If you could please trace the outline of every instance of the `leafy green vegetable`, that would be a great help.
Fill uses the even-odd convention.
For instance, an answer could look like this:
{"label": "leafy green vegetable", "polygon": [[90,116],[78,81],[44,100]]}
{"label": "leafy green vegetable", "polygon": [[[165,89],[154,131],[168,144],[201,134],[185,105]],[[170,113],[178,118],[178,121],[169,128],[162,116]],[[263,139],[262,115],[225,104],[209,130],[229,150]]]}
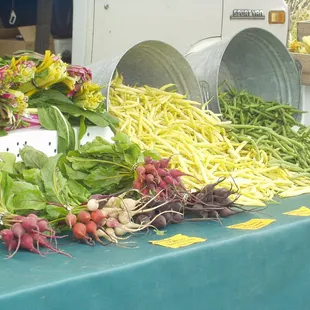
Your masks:
{"label": "leafy green vegetable", "polygon": [[[74,117],[84,117],[93,124],[97,126],[103,127],[112,126],[118,126],[118,119],[113,116],[105,111],[93,111],[85,110],[81,108],[76,105],[64,94],[59,91],[54,89],[50,89],[40,93],[37,97],[32,98],[28,101],[29,106],[43,108],[47,108],[51,106],[55,106],[62,112]],[[83,128],[81,132],[83,132]],[[70,122],[70,116],[69,119]]]}
{"label": "leafy green vegetable", "polygon": [[8,134],[6,130],[2,130],[1,128],[0,133],[0,138],[2,136],[6,136]]}
{"label": "leafy green vegetable", "polygon": [[42,192],[44,191],[44,185],[42,180],[41,173],[40,169],[34,168],[26,170],[24,170],[22,172],[22,176],[25,181],[34,185],[37,185]]}
{"label": "leafy green vegetable", "polygon": [[46,108],[38,108],[38,114],[40,123],[45,129],[52,130],[56,130],[58,135],[58,153],[65,153],[69,150],[75,149],[76,141],[75,133],[71,125],[57,106],[51,106]]}
{"label": "leafy green vegetable", "polygon": [[68,189],[70,192],[72,198],[76,200],[80,203],[85,202],[87,201],[90,195],[90,192],[84,187],[79,183],[74,180],[69,179],[67,182]]}
{"label": "leafy green vegetable", "polygon": [[101,137],[97,137],[92,141],[87,143],[81,147],[79,151],[69,152],[66,158],[67,161],[64,165],[65,175],[69,178],[77,180],[92,193],[111,193],[131,187],[134,179],[134,168],[136,164],[144,160],[144,154],[137,144],[131,142],[128,136],[122,133],[117,133],[114,138],[114,143],[111,143]]}
{"label": "leafy green vegetable", "polygon": [[75,170],[71,168],[68,164],[64,164],[65,172],[69,180],[85,180],[88,175],[88,174],[81,171]]}
{"label": "leafy green vegetable", "polygon": [[47,213],[51,219],[56,219],[60,217],[60,216],[64,216],[63,217],[67,215],[67,210],[65,208],[51,205],[48,205],[46,208]]}
{"label": "leafy green vegetable", "polygon": [[41,175],[43,182],[45,190],[46,197],[48,201],[61,203],[61,204],[65,205],[67,201],[65,196],[64,198],[64,192],[66,183],[66,179],[62,175],[57,167],[58,161],[62,154],[59,154],[52,157],[50,157],[41,170]]}
{"label": "leafy green vegetable", "polygon": [[35,190],[39,190],[39,187],[30,183],[23,181],[14,181],[12,188],[13,193],[16,195],[23,191],[27,191],[28,190],[30,191]]}
{"label": "leafy green vegetable", "polygon": [[78,136],[78,148],[80,147],[81,141],[87,130],[87,127],[85,121],[85,116],[81,116],[80,119],[80,124]]}
{"label": "leafy green vegetable", "polygon": [[7,172],[0,172],[0,213],[4,213],[8,211],[13,213],[13,208],[12,199],[14,195],[13,190],[12,192],[13,181],[12,179]]}
{"label": "leafy green vegetable", "polygon": [[48,160],[48,156],[44,153],[30,146],[25,145],[20,151],[20,155],[24,163],[27,168],[37,168],[41,169],[47,161]]}
{"label": "leafy green vegetable", "polygon": [[15,170],[14,167],[16,160],[16,158],[14,154],[13,153],[5,152],[1,152],[0,155],[0,171],[6,172],[10,174],[14,174]]}
{"label": "leafy green vegetable", "polygon": [[46,208],[46,200],[44,196],[40,190],[38,189],[33,189],[31,190],[27,189],[20,192],[14,197],[13,201],[15,210],[42,210]]}

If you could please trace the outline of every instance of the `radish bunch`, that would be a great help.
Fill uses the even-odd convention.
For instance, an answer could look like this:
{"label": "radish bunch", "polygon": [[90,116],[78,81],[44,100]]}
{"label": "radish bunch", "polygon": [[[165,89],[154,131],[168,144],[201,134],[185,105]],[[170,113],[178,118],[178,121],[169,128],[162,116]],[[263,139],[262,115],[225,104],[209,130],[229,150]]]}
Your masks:
{"label": "radish bunch", "polygon": [[[226,178],[220,178],[217,182],[209,184],[200,189],[192,193],[188,193],[185,205],[185,213],[194,213],[199,215],[203,218],[217,219],[227,217],[246,210],[239,206],[235,203],[239,197],[236,191],[232,190],[232,185],[230,189],[223,187],[218,187]],[[232,194],[237,196],[233,199],[231,199]]]}
{"label": "radish bunch", "polygon": [[82,210],[76,215],[70,212],[66,217],[66,224],[72,229],[74,237],[79,240],[83,241],[89,245],[95,245],[93,239],[99,243],[104,244],[100,239],[97,233],[97,228],[101,227],[102,221],[104,217],[103,213],[98,209],[92,211]]}
{"label": "radish bunch", "polygon": [[181,181],[181,176],[191,176],[177,169],[170,169],[168,168],[171,158],[163,158],[157,161],[152,159],[151,157],[147,156],[144,160],[144,164],[140,165],[136,168],[136,177],[133,183],[133,188],[138,190],[144,195],[152,195],[156,194],[161,193],[160,196],[166,198],[178,190],[184,189],[184,186]]}
{"label": "radish bunch", "polygon": [[[134,221],[139,224],[142,219],[145,222],[152,221],[153,217],[160,213],[163,213],[152,222],[152,225],[158,228],[162,228],[171,223],[173,224],[185,221],[208,220],[215,220],[220,222],[220,218],[228,217],[237,213],[248,211],[237,205],[238,193],[230,188],[221,187],[219,186],[226,178],[220,178],[217,182],[209,184],[196,191],[191,192],[184,190],[177,195],[169,199],[161,197],[152,200],[152,205],[158,205],[157,209],[151,212],[139,214],[140,215],[134,217]],[[163,201],[167,203],[163,205]],[[236,197],[232,198],[231,199],[232,195]]]}
{"label": "radish bunch", "polygon": [[[160,218],[167,213],[172,213],[169,211],[155,212],[167,203],[165,202],[155,205],[151,203],[160,193],[156,196],[152,198],[143,198],[139,200],[130,198],[126,198],[127,192],[117,196],[110,196],[100,199],[92,198],[100,195],[95,195],[87,202],[87,210],[83,210],[78,213],[77,216],[71,213],[67,215],[66,220],[67,225],[72,227],[73,233],[76,239],[83,241],[89,245],[94,245],[96,241],[104,245],[105,245],[100,238],[102,237],[111,243],[119,244],[119,242],[129,238],[131,234],[153,227],[154,228],[162,228],[152,224],[161,219]],[[133,219],[141,213],[145,215],[152,213],[152,218],[140,219],[139,224]],[[123,236],[129,233],[129,236]],[[177,212],[171,212],[173,213],[180,214]]]}
{"label": "radish bunch", "polygon": [[[11,258],[21,249],[27,250],[34,253],[44,256],[40,251],[40,247],[46,248],[56,253],[65,255],[71,258],[70,255],[58,249],[56,240],[63,237],[56,236],[55,232],[50,226],[47,220],[39,218],[34,214],[30,214],[27,216],[14,216],[10,222],[11,222],[10,228],[7,228],[0,231],[0,235],[8,251],[9,255],[7,258]],[[51,242],[54,241],[56,245],[54,247]],[[48,240],[49,238],[51,241],[50,243]]]}

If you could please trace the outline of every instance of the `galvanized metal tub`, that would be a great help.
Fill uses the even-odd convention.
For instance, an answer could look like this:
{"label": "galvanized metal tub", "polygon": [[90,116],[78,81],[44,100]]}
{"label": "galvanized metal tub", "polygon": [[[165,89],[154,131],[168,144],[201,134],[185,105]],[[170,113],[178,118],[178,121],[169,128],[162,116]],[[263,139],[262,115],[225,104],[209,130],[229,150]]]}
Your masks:
{"label": "galvanized metal tub", "polygon": [[267,31],[259,28],[250,28],[242,31],[232,37],[208,46],[200,51],[188,54],[186,58],[194,71],[198,81],[205,81],[210,100],[212,98],[209,109],[216,113],[220,113],[220,109],[218,99],[218,86],[225,81],[233,87],[239,90],[245,89],[255,95],[260,96],[265,100],[275,100],[284,104],[288,103],[300,109],[301,90],[299,73],[294,61],[285,46],[274,35]]}
{"label": "galvanized metal tub", "polygon": [[87,67],[92,70],[93,76],[93,81],[101,85],[106,86],[103,90],[103,94],[107,97],[107,109],[109,104],[109,93],[111,82],[114,76],[115,71],[123,75],[125,83],[129,85],[146,85],[158,88],[170,83],[175,84],[179,93],[186,94],[188,99],[202,103],[202,97],[200,87],[193,71],[184,56],[171,46],[162,41],[150,41],[144,41],[132,47],[123,54],[112,59],[105,59],[99,62],[88,65]]}

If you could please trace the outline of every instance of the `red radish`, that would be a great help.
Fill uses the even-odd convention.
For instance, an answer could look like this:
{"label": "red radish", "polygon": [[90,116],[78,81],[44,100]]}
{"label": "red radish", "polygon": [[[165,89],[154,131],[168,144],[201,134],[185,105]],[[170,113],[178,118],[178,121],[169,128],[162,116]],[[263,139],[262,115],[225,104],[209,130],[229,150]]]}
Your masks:
{"label": "red radish", "polygon": [[173,178],[175,178],[183,176],[190,176],[190,175],[183,172],[177,169],[171,169],[170,168],[169,173]]}
{"label": "red radish", "polygon": [[161,179],[162,178],[158,175],[157,174],[154,178],[154,183],[158,185],[160,183]]}
{"label": "red radish", "polygon": [[181,177],[176,177],[175,180],[177,184],[181,184]]}
{"label": "red radish", "polygon": [[47,238],[42,235],[41,235],[34,233],[32,235],[33,240],[37,242],[38,242],[39,245],[48,249],[56,253],[64,255],[70,258],[72,258],[73,257],[69,254],[55,248],[46,240]]}
{"label": "red radish", "polygon": [[108,218],[106,224],[107,227],[112,228],[120,226],[120,223],[114,218]]}
{"label": "red radish", "polygon": [[162,158],[159,162],[159,167],[164,169],[167,168],[172,157],[171,155],[169,158]]}
{"label": "red radish", "polygon": [[14,225],[13,223],[12,230],[12,231],[15,237],[20,238],[25,232],[25,231],[21,223],[15,223]]}
{"label": "red radish", "polygon": [[33,230],[38,231],[39,231],[39,228],[37,223],[37,219],[33,217],[25,217],[22,222],[22,225],[26,232],[32,232]]}
{"label": "red radish", "polygon": [[94,245],[91,238],[87,235],[86,225],[82,223],[76,223],[73,227],[73,233],[76,239],[80,240],[84,240],[87,244],[92,245]]}
{"label": "red radish", "polygon": [[[57,236],[56,238],[56,232],[52,229],[49,226],[49,224],[47,220],[42,220],[42,219],[38,221],[38,225],[40,233],[38,234],[45,232],[50,232],[50,236],[48,236],[52,239],[50,240],[54,239],[55,241],[56,247],[57,245],[57,241],[56,239],[65,237],[63,236]],[[43,235],[45,234],[40,234]]]}
{"label": "red radish", "polygon": [[14,239],[6,241],[5,240],[5,245],[7,248],[10,255],[12,251],[16,250],[17,246],[17,241]]}
{"label": "red radish", "polygon": [[18,251],[21,244],[21,238],[24,234],[25,233],[25,229],[23,227],[21,223],[14,223],[12,227],[12,231],[15,237],[17,237],[17,245],[14,252],[7,257],[7,259],[12,258],[17,252]]}
{"label": "red radish", "polygon": [[103,241],[102,243],[102,240],[98,237],[97,232],[97,226],[95,222],[91,221],[89,221],[86,225],[86,229],[87,233],[91,234],[95,239],[95,240],[103,245],[105,245]]}
{"label": "red radish", "polygon": [[144,160],[145,164],[148,165],[146,164],[151,164],[152,162],[152,158],[150,156],[146,156]]}
{"label": "red radish", "polygon": [[92,212],[91,213],[91,217],[92,221],[96,223],[96,224],[100,224],[101,222],[105,217],[101,210],[98,209]]}
{"label": "red radish", "polygon": [[84,210],[79,212],[77,217],[78,221],[85,224],[89,222],[91,218],[91,216],[89,212]]}
{"label": "red radish", "polygon": [[145,174],[141,174],[140,176],[139,174],[137,179],[142,183],[144,182],[146,174],[145,176]]}
{"label": "red radish", "polygon": [[168,188],[167,183],[163,180],[161,180],[159,184],[160,189],[167,189]]}
{"label": "red radish", "polygon": [[73,232],[76,238],[80,240],[85,238],[86,236],[87,238],[86,233],[86,228],[85,224],[81,223],[76,223],[73,228]]}
{"label": "red radish", "polygon": [[147,188],[143,188],[141,191],[142,194],[145,195],[149,195],[149,189]]}
{"label": "red radish", "polygon": [[175,179],[176,179],[183,176],[187,176],[192,177],[198,180],[195,176],[185,173],[177,169],[170,169],[169,171],[169,175],[170,175]]}
{"label": "red radish", "polygon": [[145,179],[147,183],[154,183],[154,175],[150,174],[146,174],[146,175]]}
{"label": "red radish", "polygon": [[136,169],[136,171],[138,175],[145,174],[145,167],[141,166],[138,166]]}
{"label": "red radish", "polygon": [[153,164],[148,164],[145,166],[145,170],[147,174],[153,174],[154,176],[157,175],[157,171]]}
{"label": "red radish", "polygon": [[141,190],[143,188],[143,184],[140,180],[137,180],[133,181],[133,188],[139,190]]}
{"label": "red radish", "polygon": [[168,175],[168,171],[164,170],[166,169],[158,168],[157,171],[159,176],[162,177],[166,177],[164,176]]}
{"label": "red radish", "polygon": [[34,249],[33,242],[34,241],[32,237],[32,236],[27,233],[24,233],[21,238],[20,247],[34,253],[38,254],[43,257],[44,257],[41,253],[40,251],[35,248]]}
{"label": "red radish", "polygon": [[8,229],[5,229],[1,230],[0,234],[3,240],[6,241],[10,241],[14,239],[14,235],[12,230]]}
{"label": "red radish", "polygon": [[77,220],[76,214],[75,216],[73,213],[70,213],[66,215],[65,221],[67,225],[71,228],[76,224]]}
{"label": "red radish", "polygon": [[44,232],[49,230],[48,223],[48,221],[46,220],[39,220],[37,224],[40,232]]}
{"label": "red radish", "polygon": [[38,219],[38,216],[35,214],[31,213],[26,216],[28,217],[32,217],[36,219]]}
{"label": "red radish", "polygon": [[175,184],[175,180],[174,179],[171,175],[168,175],[163,178],[163,179],[165,183],[169,185],[173,185]]}
{"label": "red radish", "polygon": [[154,183],[147,182],[147,187],[149,191],[155,191],[156,186],[155,185]]}
{"label": "red radish", "polygon": [[153,161],[152,164],[154,165],[155,169],[157,169],[161,166],[160,165],[159,161]]}

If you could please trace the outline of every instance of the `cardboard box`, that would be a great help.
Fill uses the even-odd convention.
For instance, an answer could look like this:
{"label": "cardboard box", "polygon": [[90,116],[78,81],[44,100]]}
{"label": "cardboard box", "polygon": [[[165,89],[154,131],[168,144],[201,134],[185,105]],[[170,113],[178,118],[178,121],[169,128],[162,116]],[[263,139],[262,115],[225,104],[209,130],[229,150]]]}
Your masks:
{"label": "cardboard box", "polygon": [[310,34],[310,21],[302,21],[297,23],[297,39],[300,41],[302,41],[302,38],[305,36],[309,36]]}
{"label": "cardboard box", "polygon": [[[310,54],[291,53],[292,57],[297,60],[301,63],[302,69],[301,84],[303,85],[310,86]],[[301,22],[297,22],[297,37],[300,42],[304,36],[306,36],[310,35],[310,21],[305,21]]]}
{"label": "cardboard box", "polygon": [[302,73],[301,80],[301,84],[304,85],[310,86],[310,56],[309,54],[291,53],[292,57],[300,62],[302,66]]}
{"label": "cardboard box", "polygon": [[[21,50],[35,50],[36,26],[24,26],[26,27],[10,28],[4,28],[0,29],[0,57],[6,55],[11,55],[15,52]],[[50,48],[53,52],[54,48],[53,38],[51,34],[50,39]]]}

